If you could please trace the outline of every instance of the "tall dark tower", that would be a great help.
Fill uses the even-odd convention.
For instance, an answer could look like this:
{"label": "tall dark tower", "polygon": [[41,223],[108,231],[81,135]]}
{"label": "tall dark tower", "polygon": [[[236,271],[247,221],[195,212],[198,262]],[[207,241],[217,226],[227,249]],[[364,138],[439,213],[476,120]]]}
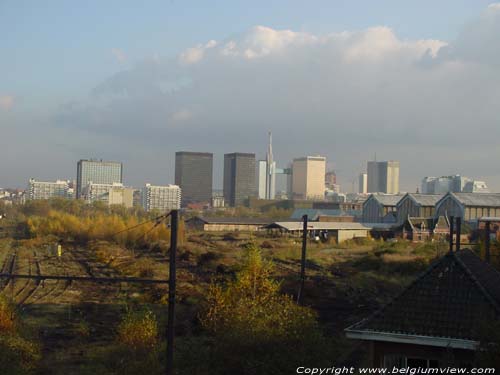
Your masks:
{"label": "tall dark tower", "polygon": [[212,199],[213,158],[213,153],[191,152],[182,151],[176,152],[175,167],[175,184],[181,187],[182,195],[182,206],[184,207],[191,203],[203,203],[210,204]]}
{"label": "tall dark tower", "polygon": [[251,153],[232,153],[224,155],[224,182],[223,184],[224,198],[226,205],[234,207],[237,206],[244,205],[248,198],[255,196],[256,192],[256,181],[255,183],[256,165],[255,154]]}

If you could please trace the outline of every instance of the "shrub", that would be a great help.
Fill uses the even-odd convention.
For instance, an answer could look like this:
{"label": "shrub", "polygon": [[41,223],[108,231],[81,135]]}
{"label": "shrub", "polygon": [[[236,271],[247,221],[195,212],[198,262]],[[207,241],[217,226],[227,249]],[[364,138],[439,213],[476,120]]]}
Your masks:
{"label": "shrub", "polygon": [[123,319],[120,323],[118,329],[117,341],[121,344],[136,351],[148,351],[154,348],[158,342],[158,326],[156,317],[152,311],[148,309],[135,311],[128,309]]}

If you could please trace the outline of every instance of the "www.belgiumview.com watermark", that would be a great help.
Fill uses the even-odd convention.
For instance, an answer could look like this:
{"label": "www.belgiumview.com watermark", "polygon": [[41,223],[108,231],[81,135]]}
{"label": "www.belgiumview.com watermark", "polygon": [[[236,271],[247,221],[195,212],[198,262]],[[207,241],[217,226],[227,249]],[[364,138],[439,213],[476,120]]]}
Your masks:
{"label": "www.belgiumview.com watermark", "polygon": [[355,374],[403,374],[408,375],[427,374],[444,375],[451,374],[449,375],[470,374],[495,374],[495,368],[458,368],[454,367],[436,368],[399,368],[395,367],[391,369],[367,367],[363,368],[349,367],[329,367],[319,368],[299,366],[296,370],[296,374],[317,375],[332,375]]}

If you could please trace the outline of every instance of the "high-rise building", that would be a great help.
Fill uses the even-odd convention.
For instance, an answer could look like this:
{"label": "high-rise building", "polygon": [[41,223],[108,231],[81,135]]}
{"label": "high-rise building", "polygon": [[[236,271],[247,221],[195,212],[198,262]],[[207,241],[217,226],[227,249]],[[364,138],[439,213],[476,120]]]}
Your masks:
{"label": "high-rise building", "polygon": [[389,194],[395,194],[399,193],[399,173],[400,165],[399,161],[368,161],[367,166],[367,187],[368,193],[375,193],[377,192]]}
{"label": "high-rise building", "polygon": [[176,185],[156,186],[147,183],[142,190],[142,202],[143,208],[147,211],[157,210],[163,212],[174,209],[179,209],[181,202],[181,191],[180,187]]}
{"label": "high-rise building", "polygon": [[276,192],[276,163],[274,160],[272,148],[272,134],[273,133],[269,132],[269,139],[268,148],[266,156],[266,160],[260,160],[258,163],[258,195],[259,199],[274,199]]}
{"label": "high-rise building", "polygon": [[298,158],[293,160],[292,171],[292,187],[293,197],[296,199],[324,199],[325,195],[325,184],[326,162],[326,158],[321,156],[306,156],[308,157]]}
{"label": "high-rise building", "polygon": [[82,190],[81,197],[89,203],[99,201],[104,202],[109,205],[122,205],[128,208],[133,207],[133,198],[134,190],[133,188],[125,187],[121,183],[103,184],[89,182]]}
{"label": "high-rise building", "polygon": [[337,185],[337,180],[335,171],[331,170],[332,171],[328,171],[325,175],[325,185],[327,189],[335,190],[335,185]]}
{"label": "high-rise building", "polygon": [[256,195],[255,173],[256,167],[255,154],[251,153],[232,153],[224,155],[224,175],[223,188],[225,204],[233,207],[243,205],[248,198]]}
{"label": "high-rise building", "polygon": [[27,198],[31,200],[49,199],[57,197],[64,198],[69,198],[68,190],[69,190],[69,181],[58,180],[54,182],[46,182],[38,181],[32,178],[29,181],[27,191]]}
{"label": "high-rise building", "polygon": [[359,176],[358,189],[358,193],[361,194],[367,194],[368,190],[368,180],[367,173],[361,173]]}
{"label": "high-rise building", "polygon": [[452,176],[430,177],[426,177],[422,180],[421,191],[424,194],[444,194],[448,192],[489,192],[489,189],[484,181],[479,181],[459,175],[450,175]]}
{"label": "high-rise building", "polygon": [[123,167],[122,163],[118,162],[107,161],[90,159],[91,160],[85,160],[83,159],[77,162],[77,175],[76,198],[78,199],[82,198],[82,192],[84,187],[91,182],[97,184],[106,184],[110,185],[114,183],[123,183],[122,177]]}
{"label": "high-rise building", "polygon": [[210,204],[212,199],[213,153],[191,152],[183,152],[176,152],[175,167],[175,184],[180,187],[182,194],[182,206],[186,206],[191,203],[203,203]]}

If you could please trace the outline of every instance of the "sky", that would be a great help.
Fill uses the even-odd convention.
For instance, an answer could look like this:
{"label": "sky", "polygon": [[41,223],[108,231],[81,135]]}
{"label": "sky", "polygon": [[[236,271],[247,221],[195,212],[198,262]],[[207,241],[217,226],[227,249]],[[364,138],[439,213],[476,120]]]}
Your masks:
{"label": "sky", "polygon": [[31,176],[40,180],[75,179],[78,159],[99,158],[124,162],[124,183],[135,186],[174,183],[174,151],[185,150],[214,152],[214,187],[221,188],[224,152],[255,152],[258,158],[264,158],[268,131],[273,131],[273,148],[279,167],[285,167],[295,156],[326,155],[329,168],[335,169],[344,191],[350,192],[357,175],[365,170],[368,159],[401,161],[401,190],[414,192],[424,176],[460,174],[486,181],[492,191],[500,192],[500,171],[497,167],[500,109],[500,3],[479,0],[405,1],[396,0],[364,1],[295,1],[146,1],[87,1],[83,2],[0,0],[0,146],[3,156],[0,165],[0,187],[24,187]]}

